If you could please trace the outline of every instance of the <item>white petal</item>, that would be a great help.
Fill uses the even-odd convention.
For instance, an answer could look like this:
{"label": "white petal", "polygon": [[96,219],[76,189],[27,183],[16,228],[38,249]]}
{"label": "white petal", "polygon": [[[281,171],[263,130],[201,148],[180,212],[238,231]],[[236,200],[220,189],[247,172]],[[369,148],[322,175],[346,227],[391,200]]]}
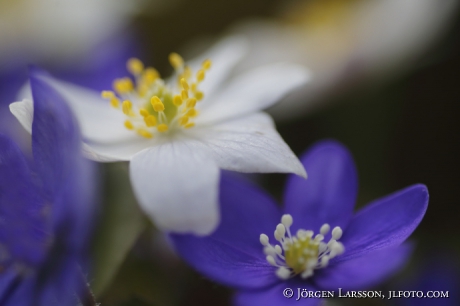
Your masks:
{"label": "white petal", "polygon": [[206,97],[211,96],[215,91],[228,76],[234,67],[248,51],[248,41],[242,36],[231,36],[220,41],[209,50],[197,58],[190,61],[189,65],[194,72],[199,70],[204,60],[209,59],[212,61],[212,65],[210,69],[206,74],[205,80],[200,84],[199,89],[204,92],[205,96],[203,103],[207,103]]}
{"label": "white petal", "polygon": [[58,80],[47,75],[38,76],[44,80],[61,94],[69,105],[74,113],[79,123],[84,140],[99,143],[107,143],[118,142],[121,140],[131,140],[136,137],[135,133],[126,129],[124,126],[125,116],[121,111],[113,108],[109,104],[109,102],[101,98],[99,92],[69,83]]}
{"label": "white petal", "polygon": [[11,112],[18,120],[27,132],[31,134],[32,132],[32,127],[34,107],[32,101],[28,99],[24,99],[24,100],[17,102],[11,103],[9,107]]}
{"label": "white petal", "polygon": [[189,142],[191,146],[208,150],[219,166],[224,169],[242,172],[255,172],[266,173],[271,172],[290,173],[294,173],[300,176],[306,177],[306,173],[303,166],[278,133],[275,128],[271,117],[264,113],[257,113],[229,121],[213,126],[198,126],[190,130],[191,136]]}
{"label": "white petal", "polygon": [[145,150],[135,155],[130,164],[130,176],[134,191],[141,206],[148,216],[152,218],[157,226],[163,230],[183,233],[190,232],[200,235],[209,234],[215,229],[219,221],[218,194],[219,169],[213,161],[202,151],[192,148],[180,141],[175,141],[161,144]]}
{"label": "white petal", "polygon": [[283,63],[277,63],[250,70],[233,81],[224,89],[211,98],[213,101],[203,108],[201,114],[197,119],[201,122],[215,122],[226,118],[230,118],[264,109],[271,106],[292,90],[308,82],[311,77],[309,71],[302,66]]}
{"label": "white petal", "polygon": [[83,150],[86,157],[92,160],[100,162],[128,161],[132,159],[136,154],[143,150],[152,146],[156,144],[156,139],[146,139],[136,135],[137,139],[125,140],[119,142],[105,143],[98,143],[88,142],[83,144]]}

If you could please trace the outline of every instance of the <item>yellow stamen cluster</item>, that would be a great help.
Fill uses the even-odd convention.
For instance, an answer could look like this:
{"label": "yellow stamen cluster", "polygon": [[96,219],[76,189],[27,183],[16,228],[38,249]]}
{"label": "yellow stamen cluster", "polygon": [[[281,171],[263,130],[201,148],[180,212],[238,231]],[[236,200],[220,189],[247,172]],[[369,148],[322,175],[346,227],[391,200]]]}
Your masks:
{"label": "yellow stamen cluster", "polygon": [[197,117],[199,113],[196,107],[197,103],[204,98],[204,94],[198,89],[199,85],[206,77],[206,73],[211,67],[211,60],[203,61],[202,67],[194,74],[189,67],[184,65],[184,61],[178,53],[170,53],[169,60],[178,77],[179,92],[173,94],[172,89],[166,86],[157,70],[151,67],[147,67],[138,59],[132,58],[127,61],[127,70],[132,74],[133,78],[127,77],[116,79],[113,84],[113,91],[103,91],[101,96],[109,101],[112,108],[120,109],[127,118],[123,125],[129,130],[133,130],[140,136],[146,138],[153,138],[156,131],[160,133],[165,133],[180,127],[187,129],[194,126],[193,118]]}

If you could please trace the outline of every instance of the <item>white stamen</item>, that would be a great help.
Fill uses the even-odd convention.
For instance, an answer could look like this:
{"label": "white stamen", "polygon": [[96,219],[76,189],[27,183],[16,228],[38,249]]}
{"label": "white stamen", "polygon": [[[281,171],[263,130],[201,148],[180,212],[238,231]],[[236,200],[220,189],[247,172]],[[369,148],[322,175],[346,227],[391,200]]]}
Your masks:
{"label": "white stamen", "polygon": [[290,227],[293,223],[293,219],[291,215],[287,214],[283,215],[281,219],[281,223],[286,227]]}
{"label": "white stamen", "polygon": [[305,279],[313,275],[313,269],[309,269],[305,270],[305,271],[301,273],[301,278]]}
{"label": "white stamen", "polygon": [[264,252],[266,255],[270,255],[275,256],[276,254],[276,253],[275,249],[271,246],[268,246],[264,248]]}
{"label": "white stamen", "polygon": [[320,229],[320,233],[323,235],[325,235],[329,232],[330,228],[329,224],[326,223],[325,225],[324,223]]}
{"label": "white stamen", "polygon": [[314,239],[314,240],[319,242],[323,240],[324,238],[324,236],[320,234],[317,234]]}
{"label": "white stamen", "polygon": [[278,266],[273,256],[269,255],[266,257],[266,260],[273,266]]}
{"label": "white stamen", "polygon": [[275,248],[275,252],[279,255],[281,255],[282,254],[282,250],[280,246],[278,245],[276,245]]}
{"label": "white stamen", "polygon": [[281,267],[277,269],[276,274],[280,278],[285,280],[289,278],[291,274],[291,271],[284,267]]}
{"label": "white stamen", "polygon": [[285,227],[283,224],[278,224],[276,228],[276,230],[279,234],[280,236],[284,237],[286,232],[286,228]]}
{"label": "white stamen", "polygon": [[335,240],[339,240],[342,236],[342,232],[343,233],[341,228],[339,227],[335,227],[332,232],[332,236]]}
{"label": "white stamen", "polygon": [[300,275],[304,279],[313,275],[315,269],[320,269],[326,267],[329,263],[331,259],[343,253],[345,249],[342,243],[337,241],[342,235],[342,229],[336,226],[332,231],[332,236],[328,242],[323,241],[325,237],[330,231],[331,227],[326,223],[321,226],[319,233],[315,236],[313,231],[309,230],[299,229],[295,236],[291,236],[290,227],[293,223],[293,219],[291,215],[287,214],[282,216],[281,223],[277,225],[273,235],[280,244],[270,245],[268,236],[264,234],[260,234],[260,241],[263,246],[267,261],[273,266],[278,267],[276,271],[277,276],[283,279],[287,279],[296,275]]}
{"label": "white stamen", "polygon": [[267,246],[269,243],[269,239],[267,235],[265,234],[261,234],[260,237],[260,241],[263,246]]}

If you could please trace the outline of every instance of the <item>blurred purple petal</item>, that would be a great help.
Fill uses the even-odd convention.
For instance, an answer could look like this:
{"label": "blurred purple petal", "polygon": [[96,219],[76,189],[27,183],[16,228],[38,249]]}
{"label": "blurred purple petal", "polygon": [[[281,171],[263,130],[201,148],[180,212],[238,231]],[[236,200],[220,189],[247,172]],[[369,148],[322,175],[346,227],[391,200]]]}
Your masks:
{"label": "blurred purple petal", "polygon": [[82,157],[80,133],[76,121],[62,97],[52,88],[39,78],[34,76],[34,69],[31,70],[31,85],[34,102],[34,116],[32,128],[32,140],[33,152],[37,171],[42,180],[47,199],[52,201],[52,223],[55,231],[64,232],[68,245],[78,249],[83,245],[87,245],[88,234],[92,227],[93,198],[95,183],[93,179],[93,165]]}
{"label": "blurred purple petal", "polygon": [[294,218],[293,229],[303,228],[309,230],[318,231],[323,223],[329,223],[331,227],[339,226],[343,228],[347,225],[352,216],[358,189],[358,181],[356,169],[352,157],[347,149],[339,143],[334,141],[323,141],[316,144],[303,155],[301,160],[308,174],[308,179],[306,180],[296,176],[290,176],[287,185],[285,192],[285,212],[291,214]]}
{"label": "blurred purple petal", "polygon": [[35,182],[33,180],[29,168],[21,151],[11,140],[0,134],[0,246],[0,265],[16,260],[21,261],[27,265],[35,265],[40,263],[45,255],[44,249],[48,242],[49,236],[49,230],[43,213],[45,208],[44,201],[40,194]]}

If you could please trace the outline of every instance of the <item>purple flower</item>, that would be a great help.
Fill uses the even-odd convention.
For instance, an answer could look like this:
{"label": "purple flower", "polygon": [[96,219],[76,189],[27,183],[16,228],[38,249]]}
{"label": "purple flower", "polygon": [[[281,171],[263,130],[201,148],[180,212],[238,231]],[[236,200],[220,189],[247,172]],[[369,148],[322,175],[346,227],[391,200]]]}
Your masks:
{"label": "purple flower", "polygon": [[33,165],[29,164],[17,145],[7,137],[0,134],[0,305],[5,306],[65,306],[70,305],[75,306],[85,284],[82,278],[82,271],[86,270],[88,263],[88,244],[91,231],[94,208],[94,193],[93,166],[81,157],[81,144],[80,133],[75,120],[61,97],[41,80],[31,77],[31,84],[34,101],[34,110],[32,130]]}
{"label": "purple flower", "polygon": [[[317,144],[300,159],[309,174],[308,181],[291,175],[288,181],[284,198],[284,206],[281,210],[268,195],[249,183],[224,175],[221,181],[220,198],[222,214],[221,224],[211,236],[201,237],[190,235],[170,235],[178,253],[195,269],[217,282],[240,289],[235,299],[237,305],[296,305],[297,288],[311,290],[341,290],[363,289],[377,284],[398,270],[410,255],[411,247],[403,243],[414,230],[422,219],[428,205],[428,193],[425,185],[415,185],[375,201],[357,212],[353,213],[358,189],[357,174],[351,155],[342,145],[331,141],[325,141]],[[282,296],[285,287],[294,290],[294,295],[290,300]],[[303,305],[318,305],[320,299],[303,299]],[[271,238],[274,230],[276,239]]]}

